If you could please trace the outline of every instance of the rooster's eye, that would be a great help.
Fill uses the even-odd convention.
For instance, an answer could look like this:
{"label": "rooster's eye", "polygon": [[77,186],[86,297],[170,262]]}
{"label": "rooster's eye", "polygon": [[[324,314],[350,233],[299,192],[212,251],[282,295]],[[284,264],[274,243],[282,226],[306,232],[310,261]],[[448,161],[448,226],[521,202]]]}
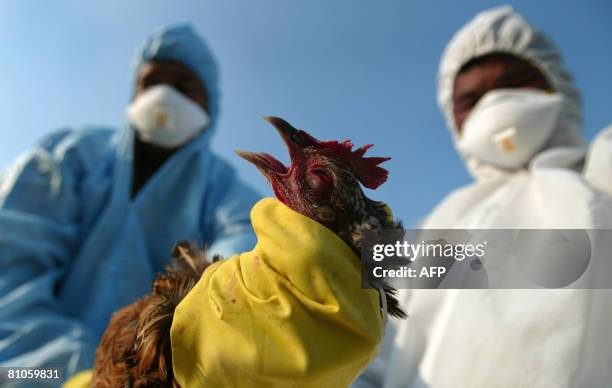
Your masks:
{"label": "rooster's eye", "polygon": [[332,183],[330,177],[323,172],[319,170],[312,170],[308,172],[306,179],[309,187],[314,191],[320,193],[328,192],[331,187]]}

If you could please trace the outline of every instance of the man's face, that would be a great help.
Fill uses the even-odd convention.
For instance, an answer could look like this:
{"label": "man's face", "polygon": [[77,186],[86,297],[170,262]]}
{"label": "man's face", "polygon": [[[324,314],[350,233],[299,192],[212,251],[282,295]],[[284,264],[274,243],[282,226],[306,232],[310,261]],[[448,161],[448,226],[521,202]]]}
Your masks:
{"label": "man's face", "polygon": [[142,65],[138,74],[135,91],[135,98],[149,87],[160,84],[166,84],[172,86],[177,90],[195,102],[208,112],[208,100],[206,91],[199,78],[191,69],[180,63],[172,61],[153,60]]}
{"label": "man's face", "polygon": [[551,86],[542,73],[528,62],[508,54],[490,54],[476,59],[466,64],[460,71],[455,79],[453,94],[453,111],[456,127],[461,134],[463,124],[467,116],[482,96],[493,89],[506,88],[532,88],[544,90],[550,90]]}

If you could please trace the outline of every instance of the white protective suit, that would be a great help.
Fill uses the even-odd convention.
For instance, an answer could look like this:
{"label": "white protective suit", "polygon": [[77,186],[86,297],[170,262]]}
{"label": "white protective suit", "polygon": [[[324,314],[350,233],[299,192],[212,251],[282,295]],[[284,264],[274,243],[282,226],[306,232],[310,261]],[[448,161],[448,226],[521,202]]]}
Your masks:
{"label": "white protective suit", "polygon": [[612,125],[606,128],[596,137],[591,146],[587,158],[586,165],[584,171],[585,178],[596,188],[611,195],[612,195]]}
{"label": "white protective suit", "polygon": [[[379,357],[353,387],[429,387],[433,388],[514,387],[612,387],[612,291],[580,289],[544,290],[499,290],[402,290],[400,296],[409,316],[405,321],[390,320],[384,347]],[[563,94],[565,101],[558,124],[546,145],[525,167],[515,171],[504,171],[494,166],[463,156],[476,182],[453,192],[434,210],[421,227],[426,228],[516,229],[525,228],[557,229],[568,228],[599,229],[612,228],[612,206],[609,196],[591,187],[581,174],[586,150],[581,133],[581,108],[580,97],[553,43],[531,26],[507,5],[480,13],[456,34],[447,47],[440,64],[438,98],[453,136],[457,137],[453,118],[452,95],[454,80],[461,66],[474,58],[495,52],[510,53],[528,61],[542,71],[555,90]],[[611,255],[612,240],[592,241],[593,254]],[[589,268],[580,280],[587,286],[598,273]]]}

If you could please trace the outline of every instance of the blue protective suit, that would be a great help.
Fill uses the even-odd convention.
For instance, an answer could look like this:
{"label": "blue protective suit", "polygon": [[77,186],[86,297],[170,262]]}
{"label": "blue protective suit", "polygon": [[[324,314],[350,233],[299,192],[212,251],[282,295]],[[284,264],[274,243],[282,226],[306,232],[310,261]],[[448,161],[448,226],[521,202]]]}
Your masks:
{"label": "blue protective suit", "polygon": [[151,281],[169,260],[171,247],[179,240],[192,239],[208,245],[211,251],[225,255],[251,249],[255,242],[249,220],[249,211],[258,198],[257,194],[238,180],[232,167],[209,151],[209,144],[218,113],[217,72],[213,57],[206,46],[187,25],[160,30],[139,50],[136,59],[136,69],[150,59],[167,59],[181,62],[195,71],[202,80],[208,92],[211,124],[204,132],[172,155],[132,199],[131,188],[134,131],[129,125],[122,131],[104,129],[62,130],[49,135],[32,150],[21,157],[0,177],[0,366],[64,366],[66,377],[81,369],[91,367],[98,342],[112,313],[150,291]]}

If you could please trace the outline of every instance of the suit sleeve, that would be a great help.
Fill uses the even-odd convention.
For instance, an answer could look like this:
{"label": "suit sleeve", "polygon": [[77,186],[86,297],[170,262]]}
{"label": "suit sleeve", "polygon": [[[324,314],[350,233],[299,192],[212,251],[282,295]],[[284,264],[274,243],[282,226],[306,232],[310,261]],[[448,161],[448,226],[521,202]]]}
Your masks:
{"label": "suit sleeve", "polygon": [[79,228],[79,208],[77,175],[58,145],[69,133],[63,132],[52,135],[19,159],[1,175],[0,182],[0,365],[10,367],[62,367],[66,376],[90,366],[96,345],[87,330],[80,322],[65,315],[55,295],[58,284],[78,246]]}
{"label": "suit sleeve", "polygon": [[218,254],[226,258],[237,253],[247,251],[253,248],[256,242],[249,216],[251,208],[260,199],[260,195],[239,179],[234,168],[218,157],[211,155],[212,165],[208,179],[210,180],[210,189],[205,200],[206,204],[202,215],[205,241],[210,256]]}

